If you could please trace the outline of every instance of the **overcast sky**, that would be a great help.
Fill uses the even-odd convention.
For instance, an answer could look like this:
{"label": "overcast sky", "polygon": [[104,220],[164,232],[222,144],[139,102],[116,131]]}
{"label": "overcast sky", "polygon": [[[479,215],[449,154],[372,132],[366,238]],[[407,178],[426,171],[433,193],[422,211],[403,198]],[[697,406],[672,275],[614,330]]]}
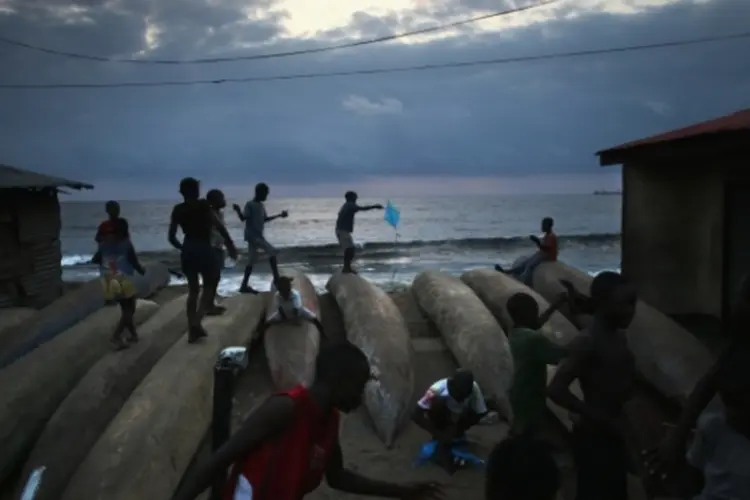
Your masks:
{"label": "overcast sky", "polygon": [[[179,179],[187,174],[200,178],[206,187],[220,186],[240,195],[258,180],[268,182],[278,195],[338,195],[349,186],[376,196],[415,194],[474,194],[535,191],[587,191],[618,186],[618,171],[598,167],[594,151],[633,139],[750,107],[750,39],[710,44],[571,59],[381,75],[187,87],[21,91],[0,89],[0,163],[92,182],[98,187],[88,198],[174,198]],[[511,1],[469,0],[0,0],[0,35],[51,48],[100,56],[183,59],[277,52],[364,39],[467,18],[513,6]],[[392,67],[519,56],[657,42],[740,32],[749,29],[750,0],[563,0],[556,4],[431,35],[308,56],[204,65],[151,66],[71,60],[0,44],[0,83],[69,83],[209,79]]]}

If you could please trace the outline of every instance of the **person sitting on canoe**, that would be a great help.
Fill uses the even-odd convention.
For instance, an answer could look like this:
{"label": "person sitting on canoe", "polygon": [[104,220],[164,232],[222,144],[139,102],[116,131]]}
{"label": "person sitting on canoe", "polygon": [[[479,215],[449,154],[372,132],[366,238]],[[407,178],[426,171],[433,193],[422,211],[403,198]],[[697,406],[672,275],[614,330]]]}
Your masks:
{"label": "person sitting on canoe", "polygon": [[526,434],[536,439],[546,415],[547,365],[557,365],[567,354],[567,349],[555,343],[539,331],[559,307],[567,301],[567,295],[563,294],[540,315],[537,301],[531,296],[525,293],[516,293],[507,300],[506,308],[515,326],[508,336],[514,367],[514,374],[510,394],[510,400],[514,416],[511,433],[515,435]]}
{"label": "person sitting on canoe", "polygon": [[534,271],[539,264],[543,262],[553,262],[557,261],[558,255],[558,244],[557,237],[553,230],[554,220],[550,217],[546,217],[541,221],[542,238],[535,235],[529,236],[529,239],[538,247],[538,251],[529,257],[523,260],[508,270],[505,270],[499,265],[494,266],[497,271],[512,275],[530,287]]}
{"label": "person sitting on canoe", "polygon": [[273,312],[267,317],[265,322],[259,329],[259,334],[264,333],[267,329],[273,325],[289,321],[308,321],[316,326],[321,335],[324,335],[322,325],[315,313],[304,306],[300,292],[293,288],[293,278],[286,276],[280,276],[278,280],[277,290],[273,298]]}
{"label": "person sitting on canoe", "polygon": [[173,500],[194,500],[218,478],[227,478],[225,500],[300,500],[318,487],[324,477],[331,488],[344,492],[360,495],[413,500],[437,500],[442,498],[441,486],[433,482],[399,484],[367,478],[346,468],[339,440],[340,412],[349,413],[361,406],[365,386],[371,380],[371,367],[365,354],[351,343],[345,341],[324,345],[316,359],[315,380],[309,389],[301,385],[272,396],[251,413],[239,429],[207,462],[196,468],[195,473],[189,476]]}
{"label": "person sitting on canoe", "polygon": [[[145,270],[141,265],[136,255],[135,250],[128,236],[126,223],[121,219],[108,220],[99,227],[99,234],[100,274],[104,290],[104,297],[106,301],[116,301],[121,309],[121,315],[117,325],[112,335],[111,342],[116,350],[121,350],[129,347],[129,342],[138,342],[138,336],[134,321],[136,306],[137,289],[132,280],[134,273],[145,274]],[[122,338],[126,329],[129,333],[128,339]]]}
{"label": "person sitting on canoe", "polygon": [[417,425],[425,430],[438,442],[438,446],[435,458],[440,465],[449,466],[452,462],[450,450],[454,440],[465,437],[466,431],[480,422],[488,413],[488,409],[480,387],[474,380],[473,372],[460,368],[453,376],[439,380],[431,385],[419,401],[412,415],[412,419]]}
{"label": "person sitting on canoe", "polygon": [[358,194],[352,190],[345,193],[345,202],[341,207],[338,214],[335,229],[336,236],[340,246],[344,251],[344,260],[342,273],[356,274],[356,272],[352,267],[352,263],[355,256],[355,244],[352,236],[354,225],[355,213],[385,208],[380,204],[361,206],[357,204]]}
{"label": "person sitting on canoe", "polygon": [[493,448],[488,458],[485,473],[485,500],[555,500],[561,484],[561,475],[548,446],[525,435],[515,435],[504,440]]}
{"label": "person sitting on canoe", "polygon": [[[124,231],[126,238],[130,239],[129,226],[127,219],[120,217],[120,206],[118,202],[110,200],[105,205],[105,210],[108,216],[107,220],[103,221],[99,226],[95,238],[96,243],[100,244],[105,236],[103,230],[107,226],[113,222],[120,224]],[[91,262],[95,264],[101,264],[101,254],[98,248],[96,252],[92,258]]]}
{"label": "person sitting on canoe", "polygon": [[[568,346],[569,355],[560,365],[548,389],[548,397],[559,406],[580,417],[573,430],[573,446],[577,469],[577,500],[627,500],[627,476],[630,468],[637,466],[632,437],[624,412],[624,405],[632,395],[635,379],[635,358],[628,346],[625,331],[634,318],[637,299],[635,289],[618,273],[606,271],[598,274],[592,281],[589,294],[594,305],[595,314],[591,328],[575,337]],[[570,386],[575,380],[579,381],[584,400],[571,393]]]}

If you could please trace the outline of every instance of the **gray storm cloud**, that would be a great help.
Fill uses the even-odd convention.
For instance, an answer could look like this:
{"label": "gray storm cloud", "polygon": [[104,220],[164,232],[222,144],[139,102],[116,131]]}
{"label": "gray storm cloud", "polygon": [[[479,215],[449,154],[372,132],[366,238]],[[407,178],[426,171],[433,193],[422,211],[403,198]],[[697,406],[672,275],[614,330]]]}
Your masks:
{"label": "gray storm cloud", "polygon": [[[596,172],[594,151],[603,147],[750,106],[750,40],[739,41],[612,55],[422,72],[336,78],[184,87],[22,91],[0,89],[0,162],[91,180],[172,183],[182,175],[210,176],[216,182],[251,183],[258,178],[291,184],[321,183],[373,176],[504,176]],[[210,79],[378,68],[519,56],[724,34],[746,30],[750,4],[745,0],[716,0],[699,2],[683,1],[626,14],[589,11],[561,5],[553,18],[495,33],[464,27],[460,35],[417,44],[389,43],[308,56],[212,65],[151,66],[88,62],[50,56],[0,44],[1,83],[65,83]],[[57,49],[109,57],[196,58],[283,51],[325,44],[355,36],[369,38],[424,25],[427,15],[437,24],[457,14],[468,16],[497,7],[496,2],[466,0],[444,3],[438,12],[425,6],[410,15],[374,16],[357,12],[347,27],[320,33],[313,39],[294,40],[284,36],[286,13],[272,2],[186,0],[174,1],[87,0],[74,5],[62,0],[0,0],[0,33],[6,37]]]}

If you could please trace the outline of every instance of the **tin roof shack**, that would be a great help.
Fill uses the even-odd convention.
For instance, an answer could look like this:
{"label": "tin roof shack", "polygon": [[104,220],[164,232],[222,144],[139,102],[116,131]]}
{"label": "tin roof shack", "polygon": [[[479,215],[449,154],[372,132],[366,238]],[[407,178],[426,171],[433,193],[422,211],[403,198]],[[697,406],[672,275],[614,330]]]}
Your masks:
{"label": "tin roof shack", "polygon": [[663,312],[672,315],[708,315],[718,319],[727,318],[728,306],[737,291],[740,278],[750,270],[750,109],[723,117],[597,152],[602,166],[622,164],[622,273],[637,286],[644,300]]}
{"label": "tin roof shack", "polygon": [[64,187],[75,189],[92,189],[93,185],[44,175],[0,164],[0,307],[27,306],[42,308],[63,294],[60,235],[61,223],[58,195],[59,188]]}

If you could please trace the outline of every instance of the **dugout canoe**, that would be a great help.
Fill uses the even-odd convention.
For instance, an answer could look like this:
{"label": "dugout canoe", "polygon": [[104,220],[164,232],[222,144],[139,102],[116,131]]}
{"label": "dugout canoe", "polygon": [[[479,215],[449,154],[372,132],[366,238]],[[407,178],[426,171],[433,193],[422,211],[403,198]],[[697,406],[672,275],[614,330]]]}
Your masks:
{"label": "dugout canoe", "polygon": [[[315,362],[319,350],[320,340],[320,335],[317,328],[310,321],[301,320],[285,322],[271,326],[265,333],[263,342],[266,356],[272,379],[276,388],[280,390],[285,390],[300,384],[308,386],[313,382]],[[304,273],[294,270],[285,270],[284,275],[293,279],[292,285],[300,293],[304,306],[319,317],[320,308],[315,288]],[[266,314],[267,317],[274,313],[273,300],[270,299]],[[275,287],[270,290],[275,295]]]}
{"label": "dugout canoe", "polygon": [[512,412],[508,398],[508,392],[513,378],[513,362],[507,338],[503,330],[494,317],[473,290],[459,279],[442,272],[429,270],[418,274],[412,285],[412,290],[420,307],[435,325],[461,367],[472,370],[477,381],[486,397],[496,399],[499,411],[509,422],[512,418]]}
{"label": "dugout canoe", "polygon": [[187,320],[185,310],[186,295],[182,295],[164,305],[138,329],[140,341],[126,350],[107,354],[92,367],[63,401],[46,425],[24,467],[22,478],[28,478],[37,467],[46,466],[43,480],[38,489],[34,500],[57,500],[80,464],[138,385],[165,353],[187,331]]}
{"label": "dugout canoe", "polygon": [[[108,306],[94,313],[52,340],[0,371],[0,461],[0,484],[6,479],[27,456],[48,420],[54,413],[58,406],[92,366],[111,349],[109,335],[119,319],[120,311],[118,306]],[[159,308],[154,302],[138,299],[135,317],[136,324],[141,324]]]}
{"label": "dugout canoe", "polygon": [[264,310],[264,297],[243,295],[227,299],[223,304],[227,309],[224,315],[206,318],[203,322],[209,336],[198,344],[187,344],[186,335],[170,348],[138,386],[96,442],[71,479],[64,493],[60,496],[60,500],[119,500],[171,498],[185,471],[208,429],[211,421],[213,368],[222,347],[248,344]]}
{"label": "dugout canoe", "polygon": [[[101,308],[105,305],[101,281],[98,278],[87,282],[67,293],[29,318],[6,330],[0,338],[0,369],[4,368],[50,340]],[[166,266],[160,263],[143,263],[147,273],[143,276],[134,276],[134,282],[138,290],[138,298],[148,298],[155,292],[168,284],[170,277]]]}
{"label": "dugout canoe", "polygon": [[[471,288],[489,309],[506,332],[510,332],[514,325],[506,306],[508,299],[516,293],[525,293],[535,299],[542,314],[549,306],[549,302],[536,292],[517,280],[505,274],[489,269],[480,269],[467,272],[461,276],[461,280]],[[566,344],[579,334],[578,329],[564,316],[556,311],[540,330],[546,337],[557,344],[562,345]],[[546,404],[559,421],[571,431],[572,421],[568,412],[548,399]],[[582,399],[582,395],[578,381],[570,385],[572,393]],[[556,371],[556,366],[548,366],[548,374],[547,379],[549,384]]]}
{"label": "dugout canoe", "polygon": [[326,285],[341,310],[347,339],[361,349],[367,356],[377,380],[368,383],[365,391],[364,402],[378,435],[388,448],[392,446],[396,436],[407,422],[411,411],[411,402],[414,391],[413,351],[407,326],[398,308],[386,292],[357,275],[340,273],[333,276]]}
{"label": "dugout canoe", "polygon": [[[627,331],[628,343],[635,357],[638,372],[662,395],[680,404],[684,402],[700,379],[712,366],[712,357],[709,351],[690,333],[670,318],[644,302],[639,300],[637,304],[635,317]],[[584,272],[560,262],[540,264],[533,275],[533,288],[549,301],[564,291],[558,280],[567,279],[583,294],[588,295],[591,282],[593,278]]]}
{"label": "dugout canoe", "polygon": [[12,307],[10,308],[4,308],[0,309],[0,339],[2,338],[6,329],[9,329],[22,322],[27,320],[36,314],[36,310],[32,308],[20,307]]}

